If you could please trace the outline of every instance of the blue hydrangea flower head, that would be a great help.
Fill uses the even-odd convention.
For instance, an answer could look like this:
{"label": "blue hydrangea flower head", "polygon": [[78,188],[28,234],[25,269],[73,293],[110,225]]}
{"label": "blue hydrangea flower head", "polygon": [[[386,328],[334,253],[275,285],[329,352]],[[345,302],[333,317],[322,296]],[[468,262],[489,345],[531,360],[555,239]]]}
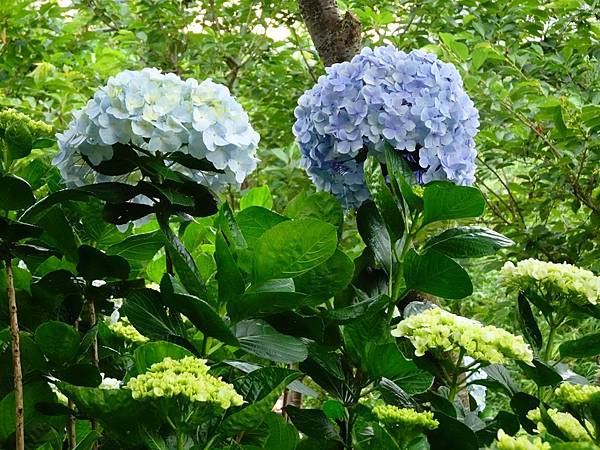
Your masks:
{"label": "blue hydrangea flower head", "polygon": [[358,207],[370,196],[363,178],[363,165],[366,155],[373,155],[384,161],[383,147],[386,143],[402,154],[413,170],[416,183],[423,184],[433,180],[449,180],[461,185],[469,185],[474,182],[476,150],[473,139],[479,128],[478,112],[465,91],[459,74],[453,65],[438,60],[436,56],[416,50],[407,54],[390,45],[365,49],[351,61],[333,65],[326,69],[326,75],[320,77],[316,85],[301,96],[295,111],[296,120],[293,131],[302,154],[302,165],[318,188],[336,194],[346,208]]}
{"label": "blue hydrangea flower head", "polygon": [[112,181],[114,177],[99,174],[91,169],[90,164],[97,165],[112,158],[115,144],[131,145],[156,155],[165,155],[178,152],[200,159],[206,159],[224,173],[216,173],[187,170],[185,174],[215,189],[229,184],[240,185],[248,174],[256,168],[257,161],[256,152],[259,136],[250,125],[247,114],[225,86],[213,82],[209,79],[199,82],[194,79],[183,80],[173,73],[165,74],[154,68],[146,68],[139,71],[124,71],[109,79],[107,85],[99,89],[84,108],[74,113],[74,118],[65,132],[57,135],[60,152],[53,161],[69,184],[80,185],[100,181]]}

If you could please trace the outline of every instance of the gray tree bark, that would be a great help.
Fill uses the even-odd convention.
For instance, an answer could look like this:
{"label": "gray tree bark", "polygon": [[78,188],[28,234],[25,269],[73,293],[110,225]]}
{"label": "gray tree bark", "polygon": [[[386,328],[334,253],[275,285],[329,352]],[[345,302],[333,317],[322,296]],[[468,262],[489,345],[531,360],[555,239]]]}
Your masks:
{"label": "gray tree bark", "polygon": [[326,67],[344,61],[349,61],[353,56],[360,52],[361,44],[361,24],[355,15],[348,11],[342,16],[337,6],[336,0],[298,0],[301,14],[317,50]]}

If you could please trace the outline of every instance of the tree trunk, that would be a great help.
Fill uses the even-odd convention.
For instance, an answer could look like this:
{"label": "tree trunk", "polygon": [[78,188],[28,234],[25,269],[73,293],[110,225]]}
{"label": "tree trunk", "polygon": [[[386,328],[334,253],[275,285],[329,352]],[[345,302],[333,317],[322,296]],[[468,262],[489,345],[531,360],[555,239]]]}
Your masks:
{"label": "tree trunk", "polygon": [[361,43],[361,24],[354,14],[348,11],[342,17],[338,9],[336,0],[298,0],[301,14],[317,50],[321,58],[326,66],[349,60],[360,51]]}
{"label": "tree trunk", "polygon": [[22,372],[20,354],[20,341],[18,319],[16,297],[14,285],[14,277],[12,267],[12,261],[10,257],[5,260],[7,280],[7,293],[9,306],[10,324],[10,328],[12,343],[13,366],[15,399],[15,432],[16,450],[24,450],[25,446],[24,423],[24,413],[23,390]]}

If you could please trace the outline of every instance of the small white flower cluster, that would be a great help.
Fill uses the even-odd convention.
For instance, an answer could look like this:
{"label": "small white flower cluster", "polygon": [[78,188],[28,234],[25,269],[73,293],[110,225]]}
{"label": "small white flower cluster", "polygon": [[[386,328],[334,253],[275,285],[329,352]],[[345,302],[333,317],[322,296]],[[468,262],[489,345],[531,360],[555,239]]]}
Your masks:
{"label": "small white flower cluster", "polygon": [[499,280],[504,286],[521,289],[530,287],[535,288],[541,285],[545,288],[547,295],[559,295],[564,294],[568,295],[570,300],[576,302],[581,301],[596,305],[600,299],[600,278],[590,271],[565,263],[561,264],[541,261],[532,258],[520,261],[516,265],[511,262],[506,262],[501,271]]}
{"label": "small white flower cluster", "polygon": [[95,166],[112,158],[115,144],[131,144],[152,154],[168,154],[180,152],[198,159],[206,159],[225,174],[187,170],[187,175],[192,176],[196,181],[216,187],[226,184],[241,184],[247,175],[255,169],[257,163],[256,152],[259,136],[250,125],[247,114],[242,107],[231,95],[227,87],[207,79],[201,82],[191,78],[184,81],[173,73],[164,74],[154,68],[146,68],[140,71],[124,71],[109,79],[107,85],[98,90],[85,108],[74,113],[74,119],[65,133],[57,135],[60,152],[53,161],[67,182],[76,185],[82,185],[95,181],[110,181],[110,177],[101,176],[90,169],[88,163]]}
{"label": "small white flower cluster", "polygon": [[395,337],[407,337],[415,347],[415,356],[423,356],[428,350],[452,351],[461,350],[476,361],[501,364],[511,359],[518,360],[531,364],[533,357],[533,353],[521,336],[516,336],[502,329],[492,326],[484,326],[477,321],[453,314],[442,309],[437,307],[431,308],[402,320],[392,332]]}

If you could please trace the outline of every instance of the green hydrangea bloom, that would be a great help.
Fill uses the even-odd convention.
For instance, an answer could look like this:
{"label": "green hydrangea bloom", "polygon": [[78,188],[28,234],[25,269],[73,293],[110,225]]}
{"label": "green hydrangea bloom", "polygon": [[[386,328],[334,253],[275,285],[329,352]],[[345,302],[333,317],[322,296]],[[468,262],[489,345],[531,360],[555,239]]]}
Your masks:
{"label": "green hydrangea bloom", "polygon": [[533,353],[521,336],[516,336],[502,329],[491,326],[484,326],[477,321],[456,315],[439,308],[431,308],[402,320],[391,334],[397,337],[407,337],[415,347],[415,356],[423,356],[427,350],[455,351],[453,350],[462,350],[464,354],[482,362],[502,364],[510,359],[519,360],[531,364],[533,357]]}
{"label": "green hydrangea bloom", "polygon": [[515,265],[511,262],[506,262],[501,271],[499,280],[504,286],[521,289],[528,287],[543,287],[548,295],[560,296],[566,294],[568,299],[576,303],[587,302],[596,305],[600,299],[600,277],[595,276],[593,272],[565,263],[560,264],[541,261],[534,259],[527,259],[519,262]]}
{"label": "green hydrangea bloom", "polygon": [[550,450],[551,447],[549,443],[543,441],[538,437],[531,439],[528,435],[523,435],[516,437],[511,436],[507,434],[501,429],[498,431],[496,444],[497,450]]}
{"label": "green hydrangea bloom", "polygon": [[52,133],[52,127],[43,122],[33,120],[26,115],[13,109],[6,109],[1,111],[0,112],[0,138],[4,138],[6,131],[16,124],[24,124],[28,129],[34,139],[45,136],[50,136]]}
{"label": "green hydrangea bloom", "polygon": [[388,425],[396,425],[401,427],[404,429],[409,429],[420,432],[427,430],[434,430],[439,426],[439,422],[434,417],[433,413],[429,411],[422,412],[418,412],[411,408],[401,408],[391,405],[377,405],[372,410],[373,413],[381,423]]}
{"label": "green hydrangea bloom", "polygon": [[[581,423],[574,417],[570,414],[565,412],[561,412],[555,409],[548,409],[547,414],[556,426],[566,437],[572,441],[577,442],[591,441],[592,439]],[[542,421],[541,413],[538,407],[537,408],[528,412],[527,418],[537,423],[536,428],[539,433],[545,433],[547,430]]]}
{"label": "green hydrangea bloom", "polygon": [[205,365],[207,361],[189,356],[182,359],[176,360],[169,357],[158,363],[153,364],[147,372],[130,379],[126,387],[132,391],[133,399],[145,399],[174,398],[184,398],[191,402],[205,402],[227,409],[232,406],[238,406],[243,404],[243,398],[234,390],[233,386],[208,374],[209,367]]}
{"label": "green hydrangea bloom", "polygon": [[555,389],[555,394],[559,400],[566,404],[577,405],[585,404],[590,401],[593,396],[600,395],[600,386],[590,385],[572,384],[568,382],[563,382],[559,387]]}
{"label": "green hydrangea bloom", "polygon": [[121,317],[117,322],[113,323],[111,321],[107,321],[107,325],[109,329],[122,338],[126,341],[133,343],[140,344],[148,341],[149,339],[141,334],[134,326],[130,324],[130,323],[126,317]]}

